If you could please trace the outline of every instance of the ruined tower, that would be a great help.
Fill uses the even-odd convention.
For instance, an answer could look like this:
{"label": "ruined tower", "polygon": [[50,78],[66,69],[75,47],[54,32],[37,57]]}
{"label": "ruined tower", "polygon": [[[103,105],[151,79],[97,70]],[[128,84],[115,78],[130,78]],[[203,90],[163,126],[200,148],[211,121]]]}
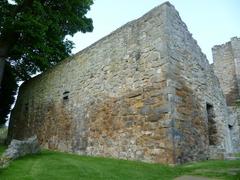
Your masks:
{"label": "ruined tower", "polygon": [[109,35],[73,56],[65,60],[52,69],[26,82],[20,87],[19,96],[11,118],[9,130],[9,138],[22,139],[36,134],[43,147],[82,154],[139,160],[150,162],[171,163],[181,163],[189,161],[206,159],[213,154],[223,153],[231,151],[231,145],[228,126],[228,119],[225,99],[217,79],[205,56],[182,21],[174,7],[167,2],[152,10],[140,18],[124,25]]}
{"label": "ruined tower", "polygon": [[225,96],[227,102],[229,113],[229,128],[233,146],[233,151],[238,152],[240,151],[240,95],[240,38],[234,37],[230,41],[226,43],[221,45],[217,45],[212,48],[213,57],[214,65],[214,71],[219,80]]}
{"label": "ruined tower", "polygon": [[228,104],[230,106],[235,105],[237,100],[240,98],[240,38],[235,37],[231,39],[231,41],[221,45],[217,45],[212,48],[213,57],[215,74],[216,74],[219,80]]}

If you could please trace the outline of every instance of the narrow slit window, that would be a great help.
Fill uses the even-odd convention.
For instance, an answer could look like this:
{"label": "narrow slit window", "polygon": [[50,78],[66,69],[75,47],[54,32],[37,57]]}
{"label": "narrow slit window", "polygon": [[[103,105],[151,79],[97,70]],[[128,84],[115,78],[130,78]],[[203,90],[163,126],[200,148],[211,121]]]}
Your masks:
{"label": "narrow slit window", "polygon": [[68,100],[69,98],[69,91],[65,91],[63,94],[63,100]]}
{"label": "narrow slit window", "polygon": [[234,136],[233,131],[233,125],[228,124],[228,126],[230,134],[231,140],[233,136]]}

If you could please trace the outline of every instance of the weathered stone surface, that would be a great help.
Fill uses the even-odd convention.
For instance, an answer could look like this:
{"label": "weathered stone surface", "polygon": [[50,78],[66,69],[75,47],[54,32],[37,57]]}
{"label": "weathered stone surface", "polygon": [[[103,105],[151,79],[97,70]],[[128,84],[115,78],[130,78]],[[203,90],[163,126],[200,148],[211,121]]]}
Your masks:
{"label": "weathered stone surface", "polygon": [[228,125],[230,133],[230,136],[232,140],[232,152],[240,152],[240,108],[239,104],[240,94],[240,38],[235,37],[230,39],[231,41],[221,45],[214,46],[212,49],[213,55],[214,65],[213,65],[215,73],[219,80],[228,104],[228,110],[229,118]]}
{"label": "weathered stone surface", "polygon": [[229,106],[235,106],[236,104],[235,105],[236,100],[240,98],[240,38],[231,38],[231,41],[221,45],[217,45],[212,48],[213,57],[215,74],[216,74],[219,80],[225,96],[226,96],[227,102]]}
{"label": "weathered stone surface", "polygon": [[[217,151],[231,151],[231,143],[227,124],[228,120],[227,107],[221,88],[212,68],[196,42],[188,31],[186,25],[181,20],[178,13],[172,9],[168,14],[167,20],[168,20],[167,32],[168,36],[167,45],[168,49],[169,65],[167,69],[168,76],[167,84],[169,87],[168,92],[168,96],[172,109],[171,118],[174,125],[173,132],[173,144],[175,151],[174,153],[176,162],[185,162],[191,160],[196,160],[203,159],[214,154],[213,149]],[[215,121],[217,128],[215,145],[211,145],[209,142],[209,122],[207,108],[208,104],[212,106],[215,116],[213,120]]]}
{"label": "weathered stone surface", "polygon": [[232,141],[233,152],[240,152],[240,107],[236,105],[237,106],[230,106],[228,107],[229,111],[229,123],[228,123],[230,134]]}
{"label": "weathered stone surface", "polygon": [[[229,151],[230,141],[229,136],[226,103],[218,81],[206,58],[180,18],[178,13],[170,3],[164,3],[142,17],[127,24],[112,33],[69,59],[62,62],[52,69],[23,84],[20,89],[19,96],[11,117],[9,132],[9,139],[16,138],[20,139],[36,134],[40,143],[43,147],[82,154],[140,160],[150,162],[173,163],[181,163],[193,160],[208,159],[211,148],[224,152]],[[215,135],[217,140],[215,145],[209,145],[208,119],[207,104],[211,104],[215,113],[214,120],[218,128]]]}
{"label": "weathered stone surface", "polygon": [[34,154],[39,152],[40,151],[40,147],[38,143],[37,137],[35,136],[32,137],[25,140],[20,141],[20,140],[13,139],[8,147],[8,148],[3,154],[1,158],[2,159],[4,159],[13,160],[26,155],[29,154]]}

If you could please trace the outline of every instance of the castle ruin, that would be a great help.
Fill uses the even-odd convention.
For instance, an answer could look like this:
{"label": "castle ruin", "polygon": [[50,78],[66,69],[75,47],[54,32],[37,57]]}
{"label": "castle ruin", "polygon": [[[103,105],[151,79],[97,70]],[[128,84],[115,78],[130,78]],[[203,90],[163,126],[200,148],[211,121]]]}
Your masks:
{"label": "castle ruin", "polygon": [[[229,118],[230,110],[235,119],[234,124],[237,120],[236,114],[233,109],[229,110],[224,96],[235,90],[238,86],[228,84],[226,89],[220,87],[223,82],[217,72],[221,69],[222,56],[216,59],[215,66],[216,77],[212,67],[196,42],[181,19],[178,13],[170,3],[166,2],[152,10],[140,18],[126,24],[109,35],[73,56],[63,61],[53,68],[24,83],[20,88],[18,99],[12,114],[9,127],[8,139],[24,139],[36,134],[42,147],[81,154],[96,156],[101,156],[161,163],[173,164],[218,157],[223,154],[233,152],[238,140],[235,138],[236,144],[232,143],[232,136],[237,136],[232,130],[230,126],[235,126]],[[236,68],[233,72],[234,79],[239,83]],[[229,99],[236,96],[230,94]],[[216,49],[216,55],[218,57],[218,53]]]}
{"label": "castle ruin", "polygon": [[217,45],[212,48],[214,64],[214,71],[220,82],[224,95],[225,95],[228,108],[229,120],[228,127],[229,125],[230,135],[232,140],[233,152],[240,152],[240,96],[240,38],[235,37],[231,39],[231,41],[226,43],[222,45]]}

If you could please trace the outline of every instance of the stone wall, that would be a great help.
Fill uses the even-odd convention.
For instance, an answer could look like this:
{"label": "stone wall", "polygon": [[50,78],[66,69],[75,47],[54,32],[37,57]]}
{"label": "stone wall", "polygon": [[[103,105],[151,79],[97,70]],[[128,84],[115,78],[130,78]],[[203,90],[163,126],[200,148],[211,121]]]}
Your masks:
{"label": "stone wall", "polygon": [[229,120],[228,124],[233,146],[233,152],[240,152],[240,108],[238,103],[240,96],[240,38],[235,37],[230,39],[232,40],[222,45],[217,45],[212,48],[214,64],[214,71],[219,80],[228,104]]}
{"label": "stone wall", "polygon": [[239,90],[240,86],[240,38],[232,38],[231,41],[221,45],[217,45],[212,48],[213,57],[215,73],[219,80],[228,104],[229,106],[235,105],[235,101],[239,98],[240,92]]}
{"label": "stone wall", "polygon": [[240,107],[236,106],[231,106],[227,107],[229,108],[229,120],[230,118],[229,125],[230,135],[232,140],[233,150],[233,152],[240,152]]}
{"label": "stone wall", "polygon": [[[212,67],[209,65],[208,61],[195,40],[193,39],[186,26],[181,20],[177,11],[171,10],[168,13],[168,24],[167,29],[168,38],[167,42],[170,67],[168,71],[170,80],[174,88],[172,95],[171,93],[172,99],[173,112],[172,116],[177,133],[175,140],[175,147],[177,150],[176,157],[181,161],[188,161],[188,158],[196,160],[205,158],[209,156],[213,157],[217,153],[222,153],[226,151],[231,151],[231,142],[227,125],[228,121],[227,106],[221,89],[218,80],[214,74]],[[209,137],[211,132],[209,132],[209,122],[207,110],[207,105],[209,105],[213,108],[214,118],[213,120],[216,127],[216,133],[215,131],[216,140],[215,144],[209,146]]]}
{"label": "stone wall", "polygon": [[155,8],[142,17],[125,25],[81,52],[57,65],[57,66],[25,83],[21,86],[18,99],[12,114],[9,129],[9,138],[22,139],[37,134],[39,141],[43,147],[82,154],[140,160],[149,162],[178,163],[194,160],[206,159],[209,155],[209,145],[207,103],[213,106],[215,115],[214,120],[218,127],[216,134],[216,142],[214,146],[221,151],[229,151],[228,130],[226,120],[226,104],[218,82],[208,62],[173,6],[167,2]]}
{"label": "stone wall", "polygon": [[127,24],[88,48],[77,54],[73,57],[61,63],[51,70],[23,84],[20,89],[16,106],[12,114],[9,135],[12,138],[22,138],[37,134],[39,141],[44,147],[52,149],[58,149],[82,154],[108,156],[129,159],[135,159],[147,161],[164,162],[173,163],[173,157],[172,136],[168,133],[171,128],[171,122],[167,95],[166,66],[168,66],[165,41],[164,38],[165,34],[166,14],[169,5],[165,4],[156,8],[141,18]]}

